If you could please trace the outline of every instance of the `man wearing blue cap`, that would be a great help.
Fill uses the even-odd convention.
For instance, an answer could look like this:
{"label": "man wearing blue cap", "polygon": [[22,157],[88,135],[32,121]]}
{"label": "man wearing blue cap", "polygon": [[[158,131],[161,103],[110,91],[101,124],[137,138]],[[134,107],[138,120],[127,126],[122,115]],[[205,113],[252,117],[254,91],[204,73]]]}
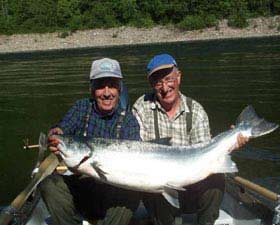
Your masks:
{"label": "man wearing blue cap", "polygon": [[[52,134],[61,134],[77,136],[92,137],[128,139],[135,140],[139,140],[139,126],[135,117],[130,112],[125,112],[120,103],[120,96],[122,75],[119,63],[115,60],[107,58],[93,61],[90,74],[90,80],[91,98],[84,98],[77,101],[59,123],[50,130],[48,140],[49,150],[55,154],[60,155],[57,146],[60,141]],[[99,224],[105,225],[124,225],[128,224],[133,213],[139,204],[138,193],[121,189],[102,183],[97,182],[92,178],[82,176],[78,174],[67,176],[55,174],[44,179],[39,187],[41,195],[52,217],[53,224],[58,225],[75,225],[82,224],[83,219],[92,220],[104,219]]]}
{"label": "man wearing blue cap", "polygon": [[[133,106],[132,111],[136,117],[140,126],[140,136],[143,141],[155,140],[166,137],[171,138],[169,145],[188,145],[210,141],[211,138],[208,117],[202,106],[196,101],[184,95],[180,92],[180,87],[182,75],[174,58],[167,54],[161,54],[154,57],[147,65],[147,77],[153,89],[153,93],[143,95],[137,100]],[[224,178],[222,174],[215,174],[198,183],[186,187],[186,191],[179,192],[180,210],[173,207],[160,195],[154,194],[145,194],[143,200],[146,207],[157,225],[172,225],[174,222],[174,218],[182,213],[197,213],[197,224],[202,225],[213,225],[219,214],[219,207],[223,198],[224,188]],[[240,136],[238,142],[238,146],[235,146],[236,149],[245,144],[248,140]]]}

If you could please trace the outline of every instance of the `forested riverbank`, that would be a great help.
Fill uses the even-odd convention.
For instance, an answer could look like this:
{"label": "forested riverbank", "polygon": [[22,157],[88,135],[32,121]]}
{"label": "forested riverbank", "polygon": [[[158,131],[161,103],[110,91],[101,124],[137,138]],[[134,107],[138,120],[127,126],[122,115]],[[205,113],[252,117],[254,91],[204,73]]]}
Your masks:
{"label": "forested riverbank", "polygon": [[120,27],[107,29],[96,29],[77,31],[63,37],[61,32],[28,34],[6,35],[0,35],[0,53],[47,50],[92,47],[127,45],[155,43],[202,40],[232,38],[240,38],[259,37],[280,35],[280,33],[276,25],[272,26],[272,24],[280,24],[280,16],[274,16],[276,17],[249,19],[249,26],[246,28],[232,28],[227,25],[227,20],[220,21],[217,27],[208,28],[190,31],[182,31],[173,27],[163,26],[158,26],[151,28]]}
{"label": "forested riverbank", "polygon": [[276,35],[280,34],[280,0],[219,0],[215,1],[203,0],[178,0],[174,1],[158,0],[145,0],[141,1],[133,0],[94,1],[76,0],[37,0],[15,1],[2,0],[0,4],[0,52],[13,52],[41,50],[116,45],[167,42],[212,39],[250,37]]}
{"label": "forested riverbank", "polygon": [[228,25],[232,27],[245,27],[249,25],[247,19],[265,16],[272,16],[280,14],[280,4],[279,0],[218,0],[214,1],[204,0],[177,0],[173,1],[159,0],[116,0],[106,1],[94,0],[90,1],[80,0],[35,0],[15,1],[1,0],[0,11],[0,34],[30,33],[40,33],[60,31],[70,31],[101,28],[108,28],[124,26],[141,27],[149,28],[158,25],[165,25],[170,24],[180,29],[185,30],[202,29],[208,27],[217,26],[219,20],[228,19]]}

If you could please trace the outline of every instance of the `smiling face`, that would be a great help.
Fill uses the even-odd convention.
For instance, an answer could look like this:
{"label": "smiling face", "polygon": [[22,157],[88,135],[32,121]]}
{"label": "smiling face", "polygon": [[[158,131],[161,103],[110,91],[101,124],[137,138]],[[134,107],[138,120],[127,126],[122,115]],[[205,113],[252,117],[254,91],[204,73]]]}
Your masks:
{"label": "smiling face", "polygon": [[181,81],[181,73],[174,65],[174,67],[167,69],[160,70],[150,75],[150,79],[149,79],[152,86],[160,103],[165,110],[168,111],[178,105],[180,101],[179,89]]}
{"label": "smiling face", "polygon": [[94,98],[95,99],[99,110],[101,114],[107,114],[111,112],[115,109],[117,105],[119,100],[120,86],[120,79],[118,78],[108,77],[106,78],[102,78],[96,79],[94,80],[94,84],[92,88],[92,94]]}

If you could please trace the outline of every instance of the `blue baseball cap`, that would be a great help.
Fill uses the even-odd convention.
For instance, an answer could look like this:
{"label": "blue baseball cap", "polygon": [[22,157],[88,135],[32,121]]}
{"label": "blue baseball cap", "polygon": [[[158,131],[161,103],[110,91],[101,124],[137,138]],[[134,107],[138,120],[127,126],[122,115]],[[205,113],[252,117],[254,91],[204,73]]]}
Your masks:
{"label": "blue baseball cap", "polygon": [[159,70],[164,69],[170,68],[174,66],[178,67],[177,66],[177,64],[175,60],[171,55],[167,54],[161,54],[154,56],[152,60],[148,63],[147,68],[147,75],[148,77],[155,72]]}

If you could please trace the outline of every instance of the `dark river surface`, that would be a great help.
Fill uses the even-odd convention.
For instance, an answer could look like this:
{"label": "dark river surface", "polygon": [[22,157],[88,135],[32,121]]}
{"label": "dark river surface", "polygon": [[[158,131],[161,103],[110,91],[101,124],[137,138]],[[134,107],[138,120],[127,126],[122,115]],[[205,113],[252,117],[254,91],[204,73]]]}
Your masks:
{"label": "dark river surface", "polygon": [[[244,107],[251,104],[261,117],[280,124],[280,37],[265,38],[185,42],[165,44],[141,45],[101,48],[88,48],[72,50],[36,52],[30,53],[8,54],[0,54],[0,206],[6,205],[14,199],[17,195],[30,181],[30,174],[37,158],[37,150],[23,150],[23,139],[28,138],[31,144],[37,144],[40,132],[45,132],[64,115],[76,99],[89,96],[89,89],[88,78],[91,64],[93,60],[103,57],[110,57],[120,61],[125,80],[128,87],[131,104],[146,91],[150,91],[145,72],[146,64],[156,54],[164,52],[174,55],[183,74],[183,78],[181,88],[182,92],[197,100],[203,105],[209,116],[212,134],[214,136],[230,128]],[[251,141],[240,151],[233,154],[233,160],[237,163],[239,170],[239,175],[254,181],[280,193],[280,129],[270,134]]]}

